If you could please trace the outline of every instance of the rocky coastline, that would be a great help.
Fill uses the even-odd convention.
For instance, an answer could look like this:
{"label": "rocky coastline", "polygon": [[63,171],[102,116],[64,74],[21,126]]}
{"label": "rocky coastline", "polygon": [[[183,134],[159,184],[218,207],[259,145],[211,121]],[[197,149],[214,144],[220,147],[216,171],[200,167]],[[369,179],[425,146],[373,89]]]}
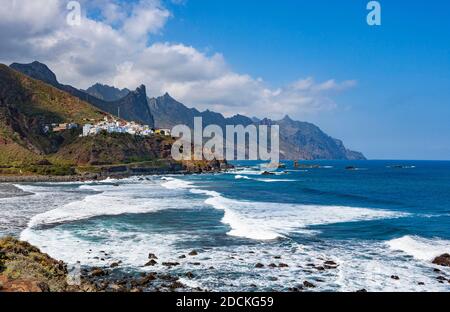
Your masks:
{"label": "rocky coastline", "polygon": [[[108,267],[101,268],[97,267],[87,268],[81,268],[78,275],[73,275],[64,262],[53,259],[49,256],[30,244],[11,237],[0,238],[0,292],[144,292],[205,291],[200,288],[191,288],[180,282],[180,277],[171,274],[154,272],[130,275],[120,269],[120,263],[113,263]],[[188,277],[193,275],[188,272],[184,275]]]}
{"label": "rocky coastline", "polygon": [[64,182],[102,181],[109,178],[114,179],[121,179],[136,176],[154,175],[177,174],[181,175],[207,173],[213,173],[222,172],[234,167],[225,161],[216,161],[185,162],[181,164],[172,164],[162,167],[153,167],[129,165],[117,165],[105,166],[94,172],[86,172],[70,175],[51,175],[25,174],[21,175],[17,174],[0,175],[0,183],[13,183]]}
{"label": "rocky coastline", "polygon": [[109,178],[114,179],[120,179],[127,178],[132,176],[149,175],[179,174],[181,175],[186,174],[190,172],[182,170],[178,171],[166,170],[155,170],[148,173],[135,174],[126,172],[120,173],[94,173],[75,175],[60,176],[46,175],[6,175],[0,176],[0,183],[29,183],[52,182],[74,182],[97,181],[101,181]]}
{"label": "rocky coastline", "polygon": [[[206,292],[211,290],[186,285],[184,281],[199,278],[191,272],[170,273],[170,268],[180,265],[180,263],[163,261],[155,254],[149,253],[148,262],[142,265],[148,268],[156,266],[168,269],[151,272],[144,272],[131,274],[122,268],[122,262],[114,262],[102,267],[80,267],[75,276],[64,262],[53,259],[49,256],[30,244],[11,237],[0,238],[0,292]],[[450,255],[444,254],[435,258],[432,262],[436,267],[433,271],[439,283],[450,283],[450,279],[444,276],[438,267],[450,267]],[[293,292],[312,291],[319,286],[320,281],[316,279],[311,281],[305,280],[297,285],[290,287],[287,291]],[[324,271],[339,269],[340,264],[334,261],[328,260],[319,265],[311,263],[305,265],[312,271]],[[269,269],[282,269],[290,266],[281,262],[267,264],[255,263],[254,270]],[[189,254],[180,256],[179,259],[188,257],[194,259],[201,252],[193,249]],[[399,280],[399,276],[393,275],[389,278]],[[367,289],[361,289],[356,292],[367,292]],[[420,286],[425,284],[419,282]]]}

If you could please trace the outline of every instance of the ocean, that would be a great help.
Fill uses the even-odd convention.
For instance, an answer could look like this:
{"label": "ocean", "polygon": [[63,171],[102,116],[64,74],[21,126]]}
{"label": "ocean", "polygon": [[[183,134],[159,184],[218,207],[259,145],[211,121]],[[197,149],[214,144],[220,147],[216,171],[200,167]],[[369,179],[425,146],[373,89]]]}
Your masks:
{"label": "ocean", "polygon": [[[80,262],[82,266],[105,266],[121,261],[120,270],[130,274],[155,271],[168,271],[179,276],[186,285],[216,291],[286,291],[307,281],[315,286],[312,291],[450,291],[450,283],[440,280],[439,275],[450,279],[450,268],[439,267],[431,263],[435,256],[450,252],[450,162],[422,161],[304,161],[302,168],[294,168],[292,161],[272,175],[263,175],[257,162],[235,162],[236,169],[220,174],[132,177],[127,179],[92,182],[15,184],[15,186],[33,195],[0,198],[0,236],[13,235],[34,244],[53,257],[71,264]],[[149,253],[157,254],[159,265],[145,268]],[[181,265],[168,268],[162,266],[161,262],[177,262]],[[327,260],[337,264],[335,269],[326,266]],[[185,272],[193,272],[194,279],[185,277]],[[197,250],[198,256],[187,255],[193,250]]]}

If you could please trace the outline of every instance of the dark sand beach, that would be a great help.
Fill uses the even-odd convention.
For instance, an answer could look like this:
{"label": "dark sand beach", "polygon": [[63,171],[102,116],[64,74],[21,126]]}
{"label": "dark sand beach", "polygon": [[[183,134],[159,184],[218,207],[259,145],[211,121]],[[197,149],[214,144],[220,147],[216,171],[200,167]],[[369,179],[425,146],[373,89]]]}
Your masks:
{"label": "dark sand beach", "polygon": [[32,194],[33,193],[26,192],[15,186],[11,184],[1,183],[0,184],[0,198],[7,198],[21,196],[27,196]]}

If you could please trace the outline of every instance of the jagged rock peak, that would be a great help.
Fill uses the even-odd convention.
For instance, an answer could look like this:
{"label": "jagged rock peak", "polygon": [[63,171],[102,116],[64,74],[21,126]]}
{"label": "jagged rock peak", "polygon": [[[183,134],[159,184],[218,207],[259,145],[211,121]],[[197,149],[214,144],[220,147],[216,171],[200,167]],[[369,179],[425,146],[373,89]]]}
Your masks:
{"label": "jagged rock peak", "polygon": [[143,85],[141,85],[137,88],[136,88],[135,92],[139,93],[143,93],[146,94],[146,86],[142,84]]}
{"label": "jagged rock peak", "polygon": [[286,114],[282,120],[285,121],[289,121],[289,122],[293,121],[291,117],[287,114]]}
{"label": "jagged rock peak", "polygon": [[21,72],[31,77],[45,82],[50,84],[54,86],[59,84],[55,74],[50,70],[48,66],[42,63],[37,61],[33,61],[33,62],[28,64],[12,63],[9,67],[13,69]]}

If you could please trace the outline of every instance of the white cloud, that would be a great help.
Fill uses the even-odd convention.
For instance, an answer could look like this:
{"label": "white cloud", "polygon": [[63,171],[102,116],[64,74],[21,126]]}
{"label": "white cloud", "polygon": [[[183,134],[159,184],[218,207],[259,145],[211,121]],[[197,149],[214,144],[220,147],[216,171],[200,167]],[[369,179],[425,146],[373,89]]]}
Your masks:
{"label": "white cloud", "polygon": [[138,5],[134,6],[132,10],[132,14],[124,21],[122,28],[125,35],[135,40],[139,40],[146,39],[149,34],[153,34],[159,32],[165,24],[167,20],[170,16],[170,12],[162,7],[155,1],[141,1]]}
{"label": "white cloud", "polygon": [[[66,1],[59,0],[2,0],[2,10],[0,10],[0,61],[7,63],[15,61],[24,62],[38,60],[46,63],[55,71],[60,81],[84,88],[96,82],[112,84],[118,87],[134,88],[142,83],[146,85],[150,96],[157,96],[166,92],[188,105],[203,109],[217,110],[226,114],[240,113],[249,115],[279,117],[287,113],[297,115],[335,108],[335,104],[330,97],[332,92],[339,92],[355,86],[356,82],[352,80],[338,82],[332,79],[318,84],[312,77],[296,81],[283,88],[272,88],[262,79],[232,71],[227,64],[223,55],[218,53],[208,54],[200,51],[193,47],[178,43],[155,42],[155,34],[161,33],[171,14],[158,0],[142,0],[135,3],[127,3],[107,0],[81,1],[84,11],[98,12],[95,19],[84,17],[80,26],[70,26],[66,24],[65,17],[68,12],[65,7]],[[149,35],[153,43],[148,44]]]}

